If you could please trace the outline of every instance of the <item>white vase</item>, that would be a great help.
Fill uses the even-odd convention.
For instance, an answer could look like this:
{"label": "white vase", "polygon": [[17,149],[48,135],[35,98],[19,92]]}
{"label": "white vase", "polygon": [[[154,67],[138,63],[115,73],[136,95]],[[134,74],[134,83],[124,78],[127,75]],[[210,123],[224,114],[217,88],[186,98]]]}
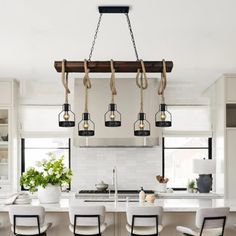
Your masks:
{"label": "white vase", "polygon": [[158,192],[165,193],[167,190],[167,184],[165,183],[159,183],[158,186]]}
{"label": "white vase", "polygon": [[53,185],[49,184],[44,188],[41,186],[38,187],[38,198],[40,202],[40,203],[47,204],[54,203],[58,203],[60,200],[61,194],[61,190],[59,185]]}

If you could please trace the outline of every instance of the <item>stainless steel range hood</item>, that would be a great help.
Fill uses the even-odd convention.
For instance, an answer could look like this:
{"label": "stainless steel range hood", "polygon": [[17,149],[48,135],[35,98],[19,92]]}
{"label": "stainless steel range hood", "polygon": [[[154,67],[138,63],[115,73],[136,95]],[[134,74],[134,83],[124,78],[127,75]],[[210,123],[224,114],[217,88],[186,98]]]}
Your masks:
{"label": "stainless steel range hood", "polygon": [[73,141],[76,146],[88,148],[107,147],[151,147],[158,146],[159,144],[159,138],[77,138]]}
{"label": "stainless steel range hood", "polygon": [[[104,113],[106,112],[111,96],[109,84],[109,78],[97,79],[91,78],[92,87],[89,91],[89,110],[91,117],[95,124],[95,136],[86,138],[87,137],[79,137],[77,127],[75,127],[74,138],[74,145],[81,147],[150,147],[159,146],[160,128],[155,127],[155,113],[157,112],[159,104],[158,100],[157,91],[158,82],[157,79],[148,79],[149,87],[144,93],[144,110],[151,126],[151,135],[148,137],[134,137],[133,124],[137,119],[137,115],[140,109],[140,92],[137,87],[134,78],[116,78],[117,95],[115,99],[118,109],[122,115],[122,123],[121,127],[111,128],[105,127],[104,122]],[[83,111],[84,99],[84,89],[82,79],[75,79],[75,96],[74,105],[77,119],[80,119]]]}

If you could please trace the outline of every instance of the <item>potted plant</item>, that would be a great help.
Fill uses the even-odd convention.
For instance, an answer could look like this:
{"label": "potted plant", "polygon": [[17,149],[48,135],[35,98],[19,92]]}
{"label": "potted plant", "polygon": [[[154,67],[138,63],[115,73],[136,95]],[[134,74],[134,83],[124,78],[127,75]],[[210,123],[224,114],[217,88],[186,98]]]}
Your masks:
{"label": "potted plant", "polygon": [[24,172],[20,179],[20,185],[27,189],[32,193],[38,190],[38,196],[40,203],[55,203],[59,202],[61,193],[61,186],[70,183],[72,175],[72,171],[64,166],[63,162],[64,156],[62,156],[58,160],[54,154],[50,153],[48,160],[44,159],[41,161],[36,162],[37,169],[31,166],[26,172]]}
{"label": "potted plant", "polygon": [[159,185],[158,192],[166,192],[167,190],[167,183],[169,180],[169,179],[159,175],[157,176],[156,177],[157,182],[158,180]]}
{"label": "potted plant", "polygon": [[188,180],[187,191],[190,193],[194,193],[196,188],[196,184],[195,180],[190,180],[189,182]]}

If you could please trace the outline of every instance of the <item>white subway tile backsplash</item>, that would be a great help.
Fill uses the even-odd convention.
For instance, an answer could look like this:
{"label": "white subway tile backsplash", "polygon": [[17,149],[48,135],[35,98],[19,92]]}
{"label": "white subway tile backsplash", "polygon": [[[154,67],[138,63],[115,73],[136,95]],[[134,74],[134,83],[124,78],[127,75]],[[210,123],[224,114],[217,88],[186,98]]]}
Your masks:
{"label": "white subway tile backsplash", "polygon": [[82,148],[74,147],[72,151],[72,169],[73,173],[72,190],[75,191],[79,189],[95,189],[95,184],[102,180],[111,185],[112,177],[112,170],[115,165],[117,167],[118,183],[118,187],[121,189],[138,189],[142,186],[146,189],[156,189],[157,182],[156,184],[155,176],[161,174],[162,163],[161,152],[161,147],[149,148]]}

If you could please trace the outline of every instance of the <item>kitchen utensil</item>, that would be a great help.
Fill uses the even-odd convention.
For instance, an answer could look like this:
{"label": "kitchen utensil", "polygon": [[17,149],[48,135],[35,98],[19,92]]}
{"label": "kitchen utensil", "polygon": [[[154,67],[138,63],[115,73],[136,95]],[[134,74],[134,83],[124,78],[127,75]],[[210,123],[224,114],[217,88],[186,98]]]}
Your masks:
{"label": "kitchen utensil", "polygon": [[106,191],[107,187],[108,189],[108,184],[104,183],[104,181],[99,182],[101,183],[95,184],[95,188],[96,186],[97,190],[102,191]]}

